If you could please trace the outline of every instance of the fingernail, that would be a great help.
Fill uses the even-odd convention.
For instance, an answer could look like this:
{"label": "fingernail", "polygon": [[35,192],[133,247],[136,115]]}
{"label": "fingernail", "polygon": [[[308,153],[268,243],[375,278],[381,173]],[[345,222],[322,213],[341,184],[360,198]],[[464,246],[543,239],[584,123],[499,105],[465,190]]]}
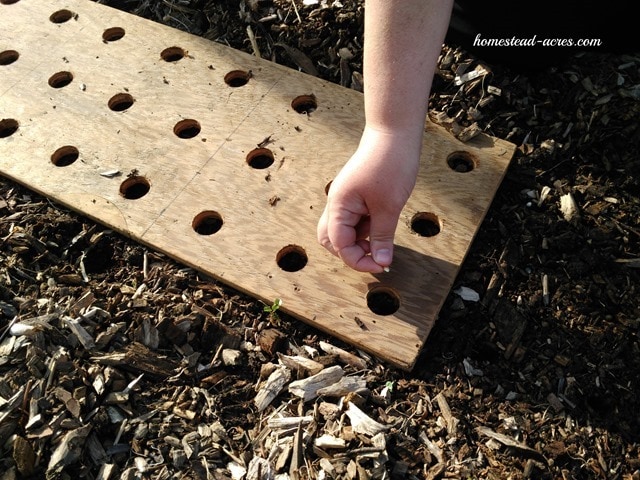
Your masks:
{"label": "fingernail", "polygon": [[381,249],[376,251],[375,251],[373,255],[374,261],[380,265],[387,265],[391,263],[391,251],[388,249]]}

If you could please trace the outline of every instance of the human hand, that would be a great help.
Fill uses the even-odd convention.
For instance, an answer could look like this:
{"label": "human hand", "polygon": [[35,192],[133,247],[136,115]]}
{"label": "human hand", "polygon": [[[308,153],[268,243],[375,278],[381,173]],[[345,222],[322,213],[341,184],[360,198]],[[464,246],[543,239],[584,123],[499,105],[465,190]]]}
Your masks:
{"label": "human hand", "polygon": [[412,136],[402,132],[382,132],[366,127],[357,150],[332,182],[328,195],[326,206],[319,222],[317,231],[318,241],[328,250],[342,259],[346,265],[358,271],[380,273],[391,265],[393,254],[393,241],[399,216],[414,187],[419,165],[421,137]]}

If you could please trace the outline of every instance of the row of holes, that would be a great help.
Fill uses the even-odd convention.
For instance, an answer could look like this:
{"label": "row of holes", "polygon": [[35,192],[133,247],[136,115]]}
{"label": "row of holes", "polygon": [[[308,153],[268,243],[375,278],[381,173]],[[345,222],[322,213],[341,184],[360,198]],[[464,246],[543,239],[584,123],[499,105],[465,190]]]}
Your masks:
{"label": "row of holes", "polygon": [[[253,75],[250,71],[234,70],[225,75],[224,80],[227,85],[234,88],[241,87],[247,84]],[[304,95],[296,98],[292,103],[292,108],[299,113],[310,113],[317,108],[317,103],[314,95]],[[172,46],[163,50],[160,55],[163,60],[167,62],[176,62],[187,56],[187,52],[183,48],[176,46]],[[70,84],[74,76],[69,72],[60,72],[53,75],[49,80],[49,85],[55,88],[61,88]],[[111,27],[104,31],[102,37],[104,42],[114,42],[124,38],[126,31],[120,27]],[[57,24],[64,23],[77,16],[75,13],[69,10],[64,9],[53,13],[50,17],[50,21]],[[19,52],[12,50],[7,50],[0,53],[0,66],[5,65],[10,65],[19,59]],[[15,3],[20,0],[0,0],[0,2],[6,4]]]}
{"label": "row of holes", "polygon": [[[235,70],[225,75],[224,80],[226,84],[232,87],[240,87],[246,85],[252,76],[250,71]],[[159,56],[166,62],[176,62],[187,56],[187,52],[182,48],[177,46],[173,46],[164,49]],[[292,107],[301,113],[309,113],[318,107],[312,94],[303,99],[302,98]],[[107,29],[103,33],[102,38],[105,43],[114,42],[124,38],[126,31],[120,27],[112,27]],[[64,23],[78,16],[70,10],[63,9],[55,12],[49,17],[50,21],[57,24]],[[0,53],[0,65],[10,65],[19,59],[19,52],[12,50],[6,50]],[[57,74],[61,83],[54,88],[60,88],[69,84],[73,77],[69,72],[61,72]],[[10,4],[15,3],[20,0],[0,0],[1,4]],[[50,85],[52,86],[50,78]]]}
{"label": "row of holes", "polygon": [[[296,96],[291,103],[292,109],[298,113],[303,114],[308,114],[316,110],[318,105],[315,95],[311,94]],[[227,85],[234,88],[246,85],[251,77],[251,72],[240,70],[233,70],[225,75],[224,80]],[[115,111],[125,111],[133,105],[134,99],[130,94],[120,93],[111,98],[108,103],[109,108]],[[74,78],[73,73],[68,71],[61,71],[52,75],[48,80],[49,86],[58,89],[63,88],[71,84]],[[4,66],[9,65],[17,61],[20,55],[16,50],[5,50],[0,53],[0,66]]]}
{"label": "row of holes", "polygon": [[[441,232],[442,224],[438,216],[430,212],[420,212],[415,214],[410,223],[411,228],[413,232],[423,237],[432,237],[437,235]],[[123,197],[127,199],[139,199],[146,195],[150,189],[150,184],[143,176],[134,176],[124,181],[120,188],[120,192]],[[79,152],[77,148],[73,146],[65,146],[56,150],[51,157],[51,162],[58,167],[65,167],[74,163],[79,157]],[[204,221],[202,229],[194,228],[195,230],[204,235],[210,235],[217,232],[222,226],[222,217],[216,217],[213,222]],[[261,168],[251,163],[264,155],[258,152],[268,149],[257,149],[253,151],[254,155],[250,153],[247,158],[247,163],[255,168]],[[202,222],[193,220],[199,225]],[[213,224],[218,228],[211,228]],[[272,155],[266,158],[273,159]],[[325,192],[328,192],[328,188],[325,188]]]}
{"label": "row of holes", "polygon": [[[246,162],[251,168],[258,169],[266,169],[274,163],[275,159],[273,152],[269,149],[265,148],[255,148],[248,153],[246,157]],[[197,120],[191,119],[184,119],[176,123],[173,129],[174,134],[180,138],[185,139],[193,138],[199,134],[201,130],[201,125]],[[79,153],[75,147],[71,146],[65,146],[57,150],[51,157],[53,164],[59,167],[65,167],[70,165],[78,159]],[[2,119],[0,122],[0,138],[5,138],[14,134],[19,129],[19,123],[14,119]],[[330,184],[325,187],[325,192],[328,192]]]}
{"label": "row of holes", "polygon": [[[432,237],[438,235],[442,228],[442,223],[436,214],[429,212],[418,212],[411,220],[410,225],[413,232],[423,237]],[[133,176],[124,181],[120,188],[121,195],[127,199],[140,199],[150,191],[150,183],[143,176]],[[271,150],[264,148],[256,148],[249,152],[246,158],[247,165],[255,169],[265,169],[274,163],[274,156]],[[455,172],[470,172],[475,166],[475,159],[467,152],[460,151],[450,154],[447,159],[448,166]],[[67,145],[59,148],[51,156],[51,162],[58,167],[66,167],[74,163],[79,157],[79,150],[74,146]],[[174,128],[174,133],[181,138],[190,138],[198,134],[201,125],[196,121],[191,119],[186,119],[177,123]],[[17,132],[19,125],[15,119],[2,119],[0,123],[0,138],[8,137]],[[331,181],[325,187],[325,195],[330,191]],[[215,233],[219,228],[209,233]]]}
{"label": "row of holes", "polygon": [[[413,216],[410,222],[411,230],[420,236],[425,237],[432,237],[438,235],[441,231],[442,227],[442,223],[436,214],[429,212],[419,212]],[[150,189],[150,184],[143,176],[134,176],[124,181],[119,191],[123,197],[127,199],[139,199],[146,195]],[[64,167],[71,165],[79,158],[79,152],[77,148],[73,146],[63,146],[55,151],[51,157],[51,161],[55,166]],[[273,155],[270,150],[263,148],[258,148],[247,154],[247,162],[251,167],[256,169],[265,168],[267,163],[273,163]],[[219,228],[212,231],[208,227],[198,233],[206,234],[212,234],[217,232]],[[328,193],[331,183],[331,181],[325,188],[325,193]],[[219,227],[223,226],[221,217]],[[181,124],[188,121],[184,120],[175,127]],[[0,137],[2,130],[0,127]]]}
{"label": "row of holes", "polygon": [[[226,84],[232,87],[241,87],[247,84],[252,76],[251,71],[234,70],[225,75],[224,80]],[[318,107],[314,95],[299,96],[291,106],[300,113],[310,113]],[[187,52],[182,48],[177,46],[173,46],[164,49],[160,55],[163,60],[167,62],[176,62],[187,56]],[[107,29],[103,33],[102,38],[105,43],[114,42],[124,38],[126,31],[120,27],[112,27]],[[69,72],[60,72],[50,79],[49,84],[55,88],[60,88],[69,84],[74,76]],[[55,12],[50,17],[50,21],[57,24],[64,23],[78,16],[70,10],[63,9]],[[0,53],[0,65],[8,65],[18,60],[19,56],[19,52],[12,50],[6,50]],[[0,0],[0,3],[7,4],[15,3],[20,0]]]}

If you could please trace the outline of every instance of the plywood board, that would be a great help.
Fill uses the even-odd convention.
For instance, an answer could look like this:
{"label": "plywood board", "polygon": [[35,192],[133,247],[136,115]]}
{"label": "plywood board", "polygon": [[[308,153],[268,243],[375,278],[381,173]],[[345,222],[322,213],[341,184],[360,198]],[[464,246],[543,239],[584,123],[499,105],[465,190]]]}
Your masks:
{"label": "plywood board", "polygon": [[[364,121],[362,94],[232,49],[86,0],[5,0],[0,3],[0,171],[4,175],[130,237],[268,303],[281,297],[284,311],[400,367],[410,370],[420,352],[510,161],[514,145],[483,135],[464,145],[440,127],[429,124],[425,131],[421,172],[414,192],[403,212],[396,235],[397,255],[390,273],[375,275],[353,272],[315,242],[315,228],[326,199],[325,188],[357,146]],[[448,164],[452,156],[474,167],[466,173],[455,172]],[[312,113],[298,106],[311,102],[316,105]]]}

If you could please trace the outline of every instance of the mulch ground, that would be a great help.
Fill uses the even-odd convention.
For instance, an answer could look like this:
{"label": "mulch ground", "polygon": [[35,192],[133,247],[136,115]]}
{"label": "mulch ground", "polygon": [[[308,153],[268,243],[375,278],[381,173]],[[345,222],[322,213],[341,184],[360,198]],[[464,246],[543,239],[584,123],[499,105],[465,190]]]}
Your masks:
{"label": "mulch ground", "polygon": [[[432,118],[460,136],[477,130],[518,144],[518,151],[455,284],[479,293],[479,302],[451,293],[413,373],[399,372],[272,309],[112,232],[3,178],[0,184],[0,478],[179,479],[357,478],[640,479],[640,280],[640,55],[580,53],[555,66],[525,72],[483,62],[451,44],[444,47],[429,103]],[[311,6],[285,1],[104,1],[109,4],[356,89],[362,88],[363,3],[323,1]]]}

